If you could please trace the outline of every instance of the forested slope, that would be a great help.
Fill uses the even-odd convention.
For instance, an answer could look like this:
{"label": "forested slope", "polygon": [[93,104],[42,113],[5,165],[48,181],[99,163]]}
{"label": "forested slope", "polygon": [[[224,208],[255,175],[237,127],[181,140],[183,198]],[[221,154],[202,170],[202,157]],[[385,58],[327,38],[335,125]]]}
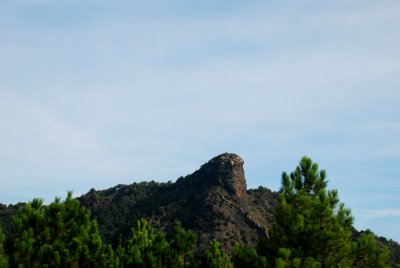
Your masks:
{"label": "forested slope", "polygon": [[120,234],[127,235],[133,223],[140,218],[145,218],[153,225],[169,233],[177,220],[181,222],[184,228],[190,229],[199,234],[199,250],[203,249],[213,239],[217,239],[225,250],[231,251],[236,242],[249,246],[255,246],[260,236],[266,236],[271,225],[273,217],[273,208],[276,203],[276,194],[265,188],[261,187],[255,190],[247,190],[243,167],[243,161],[239,156],[232,154],[223,154],[211,160],[191,175],[179,178],[175,183],[167,183],[145,182],[128,185],[121,185],[102,191],[93,190],[79,198],[81,204],[91,210],[93,218],[97,220],[101,232],[106,242],[116,243]]}
{"label": "forested slope", "polygon": [[400,247],[397,242],[376,236],[370,231],[357,232],[354,228],[351,212],[338,199],[337,191],[328,189],[325,171],[307,157],[303,157],[294,171],[290,173],[283,173],[281,190],[277,193],[265,188],[247,190],[242,158],[234,154],[222,154],[205,163],[199,170],[172,183],[143,182],[117,186],[104,190],[91,190],[77,199],[72,199],[71,194],[62,203],[59,198],[45,207],[38,198],[27,204],[0,205],[0,220],[4,234],[0,229],[0,267],[40,267],[44,266],[55,267],[208,267],[394,267],[400,262]]}

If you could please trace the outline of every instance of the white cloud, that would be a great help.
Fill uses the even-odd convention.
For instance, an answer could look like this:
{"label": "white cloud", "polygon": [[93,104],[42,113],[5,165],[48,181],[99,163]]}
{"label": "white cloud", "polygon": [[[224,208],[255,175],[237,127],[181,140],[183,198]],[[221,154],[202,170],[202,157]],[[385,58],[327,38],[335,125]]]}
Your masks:
{"label": "white cloud", "polygon": [[[79,147],[79,151],[93,151],[97,150],[97,144],[95,139],[87,133],[83,133],[78,129],[62,120],[65,115],[59,116],[53,111],[42,105],[20,94],[12,94],[12,92],[7,92],[3,91],[1,95],[1,130],[2,134],[1,147],[11,153],[11,149],[21,148],[33,154],[24,157],[35,159],[34,155],[48,151],[59,152],[58,154],[76,151]],[[17,149],[14,153],[21,151]]]}
{"label": "white cloud", "polygon": [[371,210],[363,210],[359,212],[357,216],[360,217],[369,219],[378,218],[379,218],[400,217],[400,209],[392,209],[386,208],[388,209],[382,208],[383,209]]}
{"label": "white cloud", "polygon": [[[97,6],[77,1],[23,0],[0,9],[0,92],[0,150],[2,182],[13,178],[0,195],[17,192],[21,185],[37,186],[26,191],[33,193],[43,188],[52,196],[67,189],[85,192],[91,187],[111,186],[130,177],[137,179],[173,178],[192,171],[213,155],[226,151],[241,153],[251,170],[245,171],[252,176],[253,186],[278,184],[281,171],[294,166],[303,154],[308,154],[334,174],[345,175],[337,180],[337,189],[364,182],[366,187],[373,188],[378,178],[381,195],[400,186],[393,181],[399,166],[390,163],[399,159],[399,107],[400,37],[398,23],[399,2],[393,1],[359,1],[311,4],[307,1],[245,4],[242,8],[226,9],[222,0],[217,11],[212,0],[199,9],[181,1],[154,9],[162,1],[143,2],[103,1]],[[43,9],[18,9],[28,3],[51,4]],[[360,193],[361,201],[368,204],[368,193]],[[389,164],[382,168],[381,164],[388,160]],[[264,177],[271,177],[274,181],[266,181]]]}

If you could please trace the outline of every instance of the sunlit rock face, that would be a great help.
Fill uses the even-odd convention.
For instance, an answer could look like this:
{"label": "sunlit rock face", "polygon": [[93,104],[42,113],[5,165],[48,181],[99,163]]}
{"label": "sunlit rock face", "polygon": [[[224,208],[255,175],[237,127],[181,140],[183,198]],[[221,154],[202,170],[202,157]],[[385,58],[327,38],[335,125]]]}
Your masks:
{"label": "sunlit rock face", "polygon": [[198,172],[201,173],[204,183],[207,183],[220,186],[226,189],[230,193],[241,199],[245,198],[247,189],[243,166],[244,162],[241,157],[235,154],[224,153],[212,159],[208,162],[202,166]]}

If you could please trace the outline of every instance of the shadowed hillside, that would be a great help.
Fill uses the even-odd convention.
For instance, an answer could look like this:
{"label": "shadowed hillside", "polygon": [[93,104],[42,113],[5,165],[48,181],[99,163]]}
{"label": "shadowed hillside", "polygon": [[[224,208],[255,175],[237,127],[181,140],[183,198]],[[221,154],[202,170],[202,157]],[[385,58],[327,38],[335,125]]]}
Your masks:
{"label": "shadowed hillside", "polygon": [[255,246],[260,236],[267,236],[273,216],[273,208],[276,203],[276,195],[268,189],[261,187],[255,190],[247,190],[243,166],[243,161],[238,155],[225,153],[212,159],[191,175],[179,178],[175,183],[167,183],[145,182],[128,185],[121,185],[102,191],[92,190],[79,198],[81,204],[92,211],[92,215],[98,222],[100,229],[106,241],[116,243],[120,235],[127,235],[133,223],[140,218],[146,218],[152,225],[162,228],[168,233],[177,220],[182,222],[183,227],[190,229],[199,234],[199,250],[203,249],[213,239],[219,240],[225,249],[231,250],[237,241],[244,245]]}
{"label": "shadowed hillside", "polygon": [[[185,229],[192,229],[197,235],[197,246],[195,250],[198,257],[214,239],[220,242],[221,248],[231,253],[236,243],[254,248],[260,239],[268,240],[271,227],[275,218],[274,211],[277,204],[277,194],[266,188],[247,189],[243,161],[238,155],[225,153],[214,158],[203,165],[193,174],[178,178],[176,182],[160,183],[154,181],[135,183],[128,185],[120,185],[104,190],[91,189],[88,193],[77,198],[83,206],[91,210],[91,217],[97,221],[104,242],[117,246],[121,240],[127,238],[132,228],[140,219],[144,218],[153,226],[166,232],[167,237],[173,236],[175,221],[180,221]],[[25,203],[19,203],[15,205],[7,205],[0,204],[0,223],[5,234],[9,237],[17,234],[12,223],[12,218],[21,207],[26,207]],[[397,242],[381,237],[377,237],[378,245],[389,247],[392,266],[400,262],[400,247]],[[364,233],[353,230],[353,240],[357,240]],[[12,239],[5,240],[5,246],[9,247]]]}

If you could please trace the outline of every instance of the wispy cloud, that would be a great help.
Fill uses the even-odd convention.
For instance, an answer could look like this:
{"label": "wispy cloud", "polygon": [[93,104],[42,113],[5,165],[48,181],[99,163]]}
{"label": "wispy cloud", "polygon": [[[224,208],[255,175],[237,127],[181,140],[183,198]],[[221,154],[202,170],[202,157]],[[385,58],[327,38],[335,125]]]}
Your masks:
{"label": "wispy cloud", "polygon": [[400,209],[389,209],[381,208],[383,209],[373,210],[368,210],[360,211],[358,214],[359,217],[371,219],[376,218],[383,218],[400,217]]}
{"label": "wispy cloud", "polygon": [[[399,146],[400,54],[399,1],[357,1],[313,4],[308,1],[253,2],[233,1],[80,1],[23,0],[0,2],[0,149],[0,179],[6,187],[0,190],[1,201],[15,200],[27,194],[53,196],[68,189],[84,193],[91,187],[99,188],[136,179],[172,179],[192,171],[209,158],[224,151],[237,152],[245,158],[249,185],[278,188],[282,170],[290,171],[302,155],[308,154],[332,175],[332,186],[338,188],[349,207],[361,205],[354,195],[368,207],[375,201],[367,198],[375,187],[383,195],[399,190],[398,177]],[[353,189],[361,189],[366,192],[353,194]],[[383,208],[388,207],[389,201],[378,204]],[[21,185],[28,186],[21,192]]]}

